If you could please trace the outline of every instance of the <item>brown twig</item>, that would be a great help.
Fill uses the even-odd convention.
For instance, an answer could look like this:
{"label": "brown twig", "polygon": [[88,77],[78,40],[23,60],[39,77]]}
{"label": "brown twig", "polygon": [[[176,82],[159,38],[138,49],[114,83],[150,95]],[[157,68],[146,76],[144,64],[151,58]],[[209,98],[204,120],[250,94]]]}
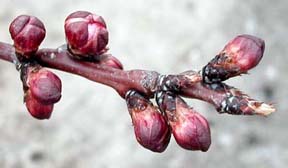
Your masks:
{"label": "brown twig", "polygon": [[[267,115],[276,110],[273,107],[251,99],[245,95],[245,97],[240,91],[235,94],[231,94],[235,89],[224,84],[204,84],[202,81],[202,77],[199,72],[189,71],[176,75],[166,75],[164,82],[160,77],[165,77],[154,71],[140,70],[132,70],[126,71],[99,64],[100,63],[80,61],[72,57],[71,53],[67,50],[66,45],[64,45],[56,49],[39,49],[35,55],[36,61],[42,66],[51,68],[74,74],[79,75],[93,81],[112,87],[118,92],[120,96],[124,98],[127,91],[132,90],[136,90],[149,98],[154,97],[154,94],[159,91],[165,89],[173,90],[184,96],[205,101],[215,106],[218,111],[224,113],[230,113],[229,109],[223,110],[224,101],[225,103],[229,97],[232,100],[231,96],[241,97],[241,99],[247,99],[245,106],[250,106],[250,112],[237,112],[237,114],[256,114]],[[1,42],[0,43],[0,59],[15,63],[17,63],[14,46]],[[233,104],[229,105],[233,107]]]}

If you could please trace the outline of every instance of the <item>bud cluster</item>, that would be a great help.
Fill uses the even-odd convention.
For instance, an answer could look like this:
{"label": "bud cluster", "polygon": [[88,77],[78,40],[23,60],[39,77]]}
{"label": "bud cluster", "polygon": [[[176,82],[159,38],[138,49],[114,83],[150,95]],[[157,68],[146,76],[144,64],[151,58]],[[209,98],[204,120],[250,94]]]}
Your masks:
{"label": "bud cluster", "polygon": [[45,36],[46,31],[43,23],[37,18],[33,16],[21,15],[14,19],[9,28],[10,33],[13,40],[16,53],[20,65],[21,77],[23,83],[24,97],[24,101],[29,112],[32,116],[38,119],[49,119],[53,110],[53,105],[60,100],[61,96],[61,81],[59,77],[50,71],[42,67],[35,62],[34,58],[37,51],[39,47]]}
{"label": "bud cluster", "polygon": [[[122,63],[115,57],[108,53],[108,31],[105,21],[101,16],[85,11],[78,11],[69,15],[65,20],[64,27],[66,38],[66,44],[56,49],[38,49],[45,36],[46,31],[43,23],[37,17],[25,15],[18,16],[10,25],[9,29],[14,45],[3,45],[0,41],[0,58],[15,63],[17,68],[20,72],[24,93],[24,101],[28,111],[32,116],[38,119],[50,119],[54,106],[61,98],[62,85],[59,76],[41,66],[53,68],[82,76],[92,80],[113,87],[125,99],[132,122],[136,139],[141,146],[154,152],[163,152],[167,148],[172,134],[179,147],[189,150],[207,151],[211,144],[210,126],[206,118],[189,106],[180,96],[185,96],[205,101],[215,106],[216,110],[220,113],[243,115],[267,115],[275,111],[274,106],[252,99],[240,91],[223,83],[227,79],[246,73],[260,62],[264,51],[265,45],[263,40],[250,35],[239,35],[228,43],[221,52],[199,71],[190,70],[179,74],[167,75],[162,75],[154,71],[138,70],[124,71]],[[155,97],[158,107],[149,100]]]}
{"label": "bud cluster", "polygon": [[24,66],[21,70],[21,77],[25,94],[24,99],[26,106],[28,110],[32,116],[38,119],[49,119],[53,110],[54,104],[60,100],[62,87],[60,78],[52,72],[46,69],[36,65],[30,65],[28,66]]}
{"label": "bud cluster", "polygon": [[[52,72],[40,66],[37,62],[36,53],[42,41],[44,40],[46,32],[44,24],[36,17],[25,15],[20,15],[11,22],[9,29],[11,36],[14,42],[14,46],[19,65],[18,68],[21,72],[21,77],[25,94],[24,99],[28,110],[32,116],[38,119],[49,119],[53,110],[53,105],[61,99],[61,81],[59,77]],[[108,41],[108,33],[105,21],[101,16],[84,11],[78,11],[71,14],[66,18],[64,26],[68,48],[72,56],[80,61],[82,60],[117,69],[124,69],[122,64],[116,57],[106,53]]]}

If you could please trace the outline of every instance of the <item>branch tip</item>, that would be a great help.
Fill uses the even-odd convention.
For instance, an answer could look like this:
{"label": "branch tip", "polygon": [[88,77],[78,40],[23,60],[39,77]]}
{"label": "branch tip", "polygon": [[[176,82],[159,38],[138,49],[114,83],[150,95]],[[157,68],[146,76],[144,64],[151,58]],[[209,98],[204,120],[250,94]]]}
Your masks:
{"label": "branch tip", "polygon": [[249,107],[254,110],[254,112],[256,115],[267,116],[275,112],[276,112],[276,108],[271,104],[267,104],[262,102],[253,101],[249,101],[248,104]]}

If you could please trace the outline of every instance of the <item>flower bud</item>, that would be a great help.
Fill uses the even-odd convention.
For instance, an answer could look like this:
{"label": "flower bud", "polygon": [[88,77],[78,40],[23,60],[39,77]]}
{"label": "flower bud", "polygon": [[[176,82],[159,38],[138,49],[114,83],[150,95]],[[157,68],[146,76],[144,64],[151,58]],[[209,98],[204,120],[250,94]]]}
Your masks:
{"label": "flower bud", "polygon": [[61,81],[59,77],[50,71],[44,68],[38,68],[30,67],[28,70],[27,79],[26,83],[33,97],[38,101],[43,104],[53,104],[59,101],[61,97],[61,89],[62,91]]}
{"label": "flower bud", "polygon": [[187,105],[180,97],[175,95],[172,93],[166,92],[168,93],[162,93],[161,97],[158,100],[160,107],[164,111],[166,115],[174,137],[178,145],[185,149],[190,150],[200,150],[204,152],[208,150],[210,146],[211,142],[210,128],[208,123],[206,119],[201,115]]}
{"label": "flower bud", "polygon": [[84,11],[78,11],[71,14],[66,18],[64,27],[65,29],[66,38],[69,48],[72,52],[72,53],[82,57],[88,57],[92,55],[98,55],[105,51],[105,48],[108,43],[108,31],[107,31],[105,22],[102,17],[92,13]]}
{"label": "flower bud", "polygon": [[163,115],[159,112],[158,108],[154,106],[151,102],[138,93],[133,91],[131,91],[126,97],[126,101],[130,115],[131,115],[135,135],[138,142],[140,144],[144,147],[154,152],[163,152],[167,147],[169,143],[171,135],[168,125]]}
{"label": "flower bud", "polygon": [[211,142],[210,128],[207,120],[193,109],[188,107],[187,106],[182,100],[178,99],[176,99],[176,114],[179,117],[177,122],[171,122],[172,131],[175,139],[178,144],[185,149],[194,150],[200,150],[205,152],[209,149]]}
{"label": "flower bud", "polygon": [[257,37],[249,35],[239,35],[228,43],[224,48],[221,53],[222,53],[228,56],[232,62],[230,63],[234,63],[242,72],[247,71],[252,68],[256,66],[260,61],[263,55],[265,47],[265,42],[261,39]]}
{"label": "flower bud", "polygon": [[248,35],[239,35],[228,43],[220,53],[203,68],[203,74],[205,83],[213,83],[220,82],[232,77],[245,73],[249,70],[255,67],[260,61],[263,55],[265,47],[265,44],[263,40],[254,36]]}
{"label": "flower bud", "polygon": [[44,25],[37,17],[25,15],[21,15],[14,19],[10,25],[9,29],[12,39],[13,39],[15,48],[17,52],[23,55],[25,56],[23,57],[29,58],[31,55],[31,53],[36,52],[41,43],[45,37],[46,30],[45,29]]}
{"label": "flower bud", "polygon": [[103,58],[101,59],[99,64],[108,66],[113,68],[120,69],[122,70],[123,68],[123,66],[121,62],[115,57],[110,54],[105,55],[107,54],[103,55]]}
{"label": "flower bud", "polygon": [[25,100],[26,106],[29,112],[33,117],[41,120],[45,119],[49,119],[51,116],[53,109],[54,104],[46,105],[45,105],[37,101],[38,100],[34,98],[31,93],[30,90],[28,90],[25,95]]}

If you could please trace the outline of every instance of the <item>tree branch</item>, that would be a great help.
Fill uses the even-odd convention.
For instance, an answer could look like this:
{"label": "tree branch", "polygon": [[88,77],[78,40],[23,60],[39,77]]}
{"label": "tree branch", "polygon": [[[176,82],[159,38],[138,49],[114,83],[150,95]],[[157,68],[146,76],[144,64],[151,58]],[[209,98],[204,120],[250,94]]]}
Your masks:
{"label": "tree branch", "polygon": [[[129,90],[134,89],[150,97],[152,96],[155,90],[156,84],[157,79],[159,74],[157,72],[151,71],[137,70],[125,71],[107,66],[91,62],[80,61],[73,58],[67,49],[65,45],[64,45],[56,49],[44,49],[38,50],[35,56],[36,61],[42,66],[51,68],[59,70],[70,73],[79,75],[93,81],[109,86],[113,88],[119,93],[121,97],[124,97],[126,92]],[[5,43],[0,42],[0,59],[2,59],[13,63],[17,62],[16,57],[15,50],[13,46]]]}
{"label": "tree branch", "polygon": [[[65,21],[66,44],[54,49],[49,48],[37,50],[45,37],[46,31],[44,24],[37,17],[26,15],[21,15],[14,19],[8,28],[14,43],[12,45],[0,42],[0,59],[14,63],[20,74],[23,86],[25,104],[30,114],[37,119],[49,119],[53,110],[54,104],[60,100],[62,87],[61,79],[52,72],[42,67],[46,67],[78,75],[98,83],[104,84],[116,90],[120,96],[126,100],[128,110],[132,120],[137,141],[144,147],[155,152],[163,152],[168,145],[172,133],[177,143],[184,149],[207,151],[211,143],[209,121],[186,103],[180,96],[202,100],[213,105],[219,113],[226,113],[236,115],[268,115],[276,110],[273,106],[253,99],[236,88],[226,85],[223,81],[246,73],[260,62],[266,45],[262,39],[249,35],[240,35],[230,41],[221,52],[199,71],[187,71],[179,74],[169,75],[162,75],[155,71],[143,70],[124,70],[120,60],[107,53],[108,33],[104,19],[100,16],[86,11],[78,11],[69,15]],[[156,97],[157,107],[148,99]]]}
{"label": "tree branch", "polygon": [[[101,64],[101,62],[89,62],[76,60],[67,49],[66,45],[63,45],[56,49],[41,49],[36,52],[35,59],[41,66],[59,70],[84,77],[95,82],[109,86],[116,90],[123,99],[127,91],[132,90],[136,90],[144,95],[148,98],[152,98],[156,92],[167,89],[175,92],[179,92],[180,95],[187,97],[201,100],[212,104],[220,113],[241,114],[247,114],[251,115],[254,114],[267,115],[276,110],[272,105],[265,104],[262,102],[254,100],[236,89],[223,83],[211,84],[207,84],[203,83],[202,77],[200,72],[188,71],[175,75],[170,75],[164,76],[154,71],[140,70],[132,70],[126,71]],[[0,59],[2,59],[13,63],[17,63],[17,59],[14,48],[12,45],[0,42]],[[242,104],[241,108],[237,106],[238,109],[230,109],[234,104],[240,100]],[[229,100],[232,100],[231,96],[237,97],[237,101],[229,104]]]}

